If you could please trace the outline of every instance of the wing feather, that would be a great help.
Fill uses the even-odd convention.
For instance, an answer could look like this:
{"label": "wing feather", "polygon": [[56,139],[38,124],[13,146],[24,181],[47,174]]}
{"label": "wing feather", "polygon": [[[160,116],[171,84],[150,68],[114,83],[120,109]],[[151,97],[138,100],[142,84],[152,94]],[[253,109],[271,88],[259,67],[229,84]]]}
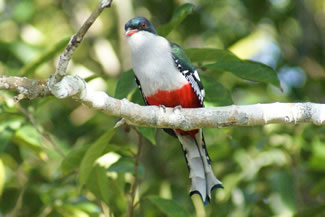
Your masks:
{"label": "wing feather", "polygon": [[170,43],[172,50],[172,55],[175,65],[180,73],[185,77],[190,84],[198,98],[202,107],[204,107],[204,102],[205,92],[202,84],[199,77],[197,70],[191,65],[190,61],[185,52],[181,47],[174,43]]}

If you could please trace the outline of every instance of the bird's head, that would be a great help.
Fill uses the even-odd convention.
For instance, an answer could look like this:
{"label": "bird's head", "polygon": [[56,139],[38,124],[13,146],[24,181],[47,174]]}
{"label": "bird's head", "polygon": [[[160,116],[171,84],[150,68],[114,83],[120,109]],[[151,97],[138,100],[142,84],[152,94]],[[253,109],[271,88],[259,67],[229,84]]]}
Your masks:
{"label": "bird's head", "polygon": [[129,37],[138,32],[144,31],[149,32],[155,35],[157,34],[155,29],[153,26],[146,18],[142,17],[135,17],[127,22],[125,25],[125,34],[128,38]]}

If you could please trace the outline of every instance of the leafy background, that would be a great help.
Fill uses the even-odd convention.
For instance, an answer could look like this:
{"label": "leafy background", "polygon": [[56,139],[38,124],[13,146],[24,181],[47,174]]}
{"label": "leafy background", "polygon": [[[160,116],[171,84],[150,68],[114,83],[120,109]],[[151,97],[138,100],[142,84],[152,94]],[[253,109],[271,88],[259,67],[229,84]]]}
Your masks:
{"label": "leafy background", "polygon": [[[325,146],[324,127],[307,124],[297,125],[269,125],[261,127],[237,127],[221,129],[204,129],[205,136],[215,174],[223,182],[225,189],[213,192],[212,203],[204,208],[198,196],[188,197],[189,184],[188,173],[182,151],[177,141],[160,130],[124,127],[112,130],[118,119],[87,108],[69,99],[59,100],[52,97],[22,102],[18,105],[12,99],[15,93],[0,91],[0,216],[105,216],[126,216],[135,174],[140,178],[135,201],[140,201],[133,216],[243,216],[323,216],[325,209]],[[325,2],[321,0],[191,0],[141,0],[133,2],[129,0],[115,0],[112,9],[106,9],[88,33],[86,38],[75,53],[68,72],[84,76],[92,86],[118,98],[126,97],[135,102],[142,103],[132,76],[129,52],[123,34],[123,24],[135,15],[149,17],[161,34],[185,48],[192,61],[199,70],[207,93],[206,106],[238,104],[238,105],[273,102],[323,102],[325,94],[324,82],[325,74]],[[58,56],[70,38],[99,2],[88,0],[0,0],[0,74],[26,76],[37,79],[45,79],[54,72]],[[137,168],[136,154],[139,142],[143,145]],[[29,117],[33,118],[36,123],[32,124]],[[57,150],[63,152],[64,158]]]}

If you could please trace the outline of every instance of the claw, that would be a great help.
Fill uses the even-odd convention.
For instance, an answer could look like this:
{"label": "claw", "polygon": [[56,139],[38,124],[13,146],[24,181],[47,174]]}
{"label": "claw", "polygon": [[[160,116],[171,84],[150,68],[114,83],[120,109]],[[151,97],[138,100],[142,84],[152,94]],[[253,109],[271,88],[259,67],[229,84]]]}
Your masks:
{"label": "claw", "polygon": [[164,112],[166,112],[166,106],[162,105],[159,105],[159,108],[163,109]]}
{"label": "claw", "polygon": [[180,105],[175,106],[177,107],[173,107],[173,112],[175,112],[182,109],[182,106]]}

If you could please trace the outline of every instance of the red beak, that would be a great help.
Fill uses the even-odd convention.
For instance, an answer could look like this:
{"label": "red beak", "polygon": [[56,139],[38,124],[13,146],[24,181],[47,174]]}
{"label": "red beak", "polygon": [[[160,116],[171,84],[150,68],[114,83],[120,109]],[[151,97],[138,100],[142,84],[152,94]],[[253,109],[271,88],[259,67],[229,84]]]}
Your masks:
{"label": "red beak", "polygon": [[126,36],[130,36],[133,35],[133,34],[138,32],[140,30],[134,29],[128,29],[125,34]]}

